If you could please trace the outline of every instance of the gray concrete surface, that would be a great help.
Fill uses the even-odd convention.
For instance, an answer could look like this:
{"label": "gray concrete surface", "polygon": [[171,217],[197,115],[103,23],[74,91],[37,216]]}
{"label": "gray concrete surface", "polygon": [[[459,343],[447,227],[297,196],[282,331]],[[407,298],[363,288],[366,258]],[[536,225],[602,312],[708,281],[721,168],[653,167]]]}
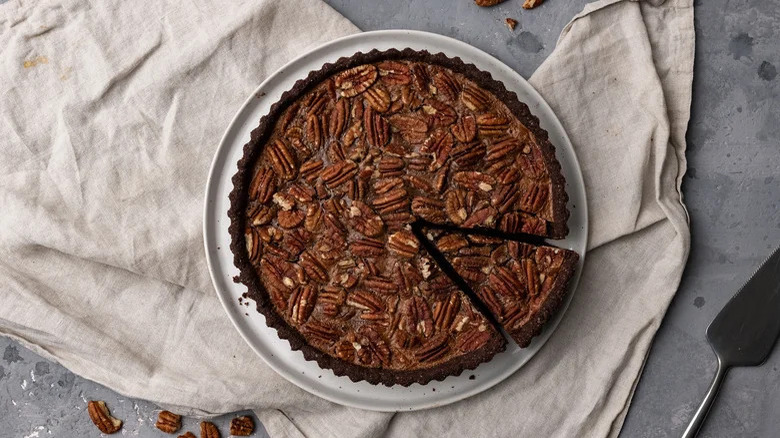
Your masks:
{"label": "gray concrete surface", "polygon": [[[655,341],[621,437],[679,437],[709,384],[716,361],[704,338],[705,328],[718,311],[774,247],[780,244],[780,81],[777,70],[780,66],[780,5],[774,0],[696,0],[697,57],[692,118],[689,128],[689,170],[684,183],[685,199],[691,215],[692,251],[683,281]],[[479,9],[468,0],[325,0],[364,30],[407,28],[425,30],[455,37],[493,54],[525,76],[530,76],[551,52],[561,29],[587,0],[549,0],[537,10],[523,11],[520,0],[512,0],[492,9]],[[130,399],[78,377],[57,365],[46,361],[9,340],[0,337],[0,437],[29,438],[99,436],[84,411],[87,399],[103,399],[126,422],[122,434],[144,438],[164,436],[152,427],[158,408],[151,403]],[[776,352],[762,367],[732,370],[700,436],[707,437],[780,437],[780,352]],[[520,21],[513,33],[502,22],[508,16]],[[228,415],[216,420],[226,437]],[[184,429],[197,431],[197,421],[187,418]]]}

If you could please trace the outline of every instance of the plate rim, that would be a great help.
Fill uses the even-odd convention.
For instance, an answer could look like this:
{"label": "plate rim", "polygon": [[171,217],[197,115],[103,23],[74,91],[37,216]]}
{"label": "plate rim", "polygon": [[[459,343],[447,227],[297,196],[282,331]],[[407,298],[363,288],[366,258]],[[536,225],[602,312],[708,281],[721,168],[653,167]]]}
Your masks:
{"label": "plate rim", "polygon": [[[391,29],[357,33],[334,39],[311,49],[292,59],[267,76],[251,93],[234,114],[221,137],[209,167],[204,197],[203,220],[204,251],[213,288],[230,321],[245,341],[264,362],[279,375],[305,391],[324,399],[341,405],[380,412],[396,412],[428,409],[457,402],[487,390],[505,380],[519,370],[540,351],[555,331],[566,312],[577,289],[585,261],[589,237],[588,204],[580,162],[569,137],[559,118],[539,92],[520,74],[497,58],[481,49],[451,37],[420,30]],[[542,333],[544,338],[533,353],[526,357],[510,372],[505,372],[481,385],[453,394],[444,401],[419,402],[407,409],[396,408],[384,409],[334,397],[305,382],[298,374],[278,366],[250,339],[251,330],[244,327],[238,320],[240,316],[227,307],[235,304],[228,293],[220,290],[217,277],[218,256],[210,242],[217,239],[209,230],[214,229],[216,218],[228,212],[215,212],[211,201],[217,194],[217,182],[220,178],[231,180],[233,175],[224,176],[217,173],[221,158],[229,152],[233,141],[229,141],[243,125],[240,120],[268,84],[284,74],[287,69],[314,53],[354,40],[382,36],[391,38],[396,35],[418,36],[424,45],[426,40],[436,40],[444,44],[452,44],[476,52],[487,60],[507,68],[528,88],[524,90],[533,97],[540,108],[554,117],[544,121],[555,125],[567,145],[566,155],[576,170],[575,175],[565,175],[567,186],[579,186],[584,204],[579,206],[583,231],[582,244],[583,250],[563,303]],[[479,67],[494,76],[496,72]],[[289,347],[289,342],[280,338],[283,343]],[[392,46],[400,50],[407,47]],[[538,117],[538,110],[531,114]],[[448,56],[463,56],[444,53]],[[437,48],[434,52],[444,51]],[[429,384],[438,383],[432,380]]]}

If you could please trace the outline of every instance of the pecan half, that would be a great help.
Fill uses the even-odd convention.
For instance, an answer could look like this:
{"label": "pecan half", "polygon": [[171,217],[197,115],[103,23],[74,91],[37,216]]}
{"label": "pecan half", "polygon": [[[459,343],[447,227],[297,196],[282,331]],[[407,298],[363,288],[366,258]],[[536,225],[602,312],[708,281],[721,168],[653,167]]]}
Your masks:
{"label": "pecan half", "polygon": [[376,111],[382,113],[386,112],[390,109],[391,103],[391,96],[387,90],[379,85],[375,85],[364,92],[363,97],[368,104]]}
{"label": "pecan half", "polygon": [[398,285],[390,279],[380,276],[376,275],[372,275],[365,278],[362,283],[362,286],[370,291],[379,293],[385,295],[390,295],[398,291]]}
{"label": "pecan half", "polygon": [[262,204],[268,203],[276,190],[276,182],[273,170],[261,167],[255,175],[250,186],[249,193],[250,198]]}
{"label": "pecan half", "polygon": [[458,141],[464,143],[472,141],[476,135],[476,120],[474,116],[469,114],[465,114],[460,117],[456,124],[452,125],[450,129],[452,133]]}
{"label": "pecan half", "polygon": [[486,153],[486,147],[481,141],[475,140],[470,142],[457,144],[450,153],[450,155],[459,168],[464,168],[475,165],[482,160]]}
{"label": "pecan half", "polygon": [[434,335],[434,323],[431,311],[426,300],[418,296],[414,296],[405,302],[402,310],[405,316],[405,330],[410,333],[421,335],[426,338]]}
{"label": "pecan half", "polygon": [[322,160],[312,160],[306,162],[301,165],[300,170],[301,177],[307,182],[312,183],[319,175],[324,165]]}
{"label": "pecan half", "polygon": [[347,295],[346,302],[347,305],[364,311],[375,312],[379,312],[385,310],[385,304],[383,300],[372,293],[362,290],[356,290]]}
{"label": "pecan half", "polygon": [[411,70],[405,63],[389,60],[378,63],[377,66],[379,70],[380,79],[385,83],[389,85],[403,85],[411,83]]}
{"label": "pecan half", "polygon": [[313,311],[317,298],[317,292],[316,288],[310,285],[306,285],[298,288],[293,292],[290,298],[289,309],[290,309],[289,316],[291,321],[297,324],[302,324],[306,322]]}
{"label": "pecan half", "polygon": [[366,238],[364,239],[358,239],[350,244],[350,251],[355,255],[361,257],[378,257],[385,253],[385,247],[384,242],[374,239]]}
{"label": "pecan half", "polygon": [[484,110],[490,102],[490,97],[487,91],[485,91],[477,87],[471,85],[464,87],[461,96],[461,100],[465,106],[471,110],[476,112]]}
{"label": "pecan half", "polygon": [[302,210],[294,209],[288,211],[282,210],[277,213],[277,220],[280,227],[287,229],[291,229],[296,227],[300,225],[305,220],[305,214]]}
{"label": "pecan half", "polygon": [[419,250],[419,243],[412,233],[404,230],[403,230],[390,235],[387,244],[387,249],[392,252],[401,257],[407,258],[411,258],[415,256]]}
{"label": "pecan half", "polygon": [[380,148],[387,144],[390,138],[390,127],[386,119],[381,116],[372,108],[366,108],[363,113],[363,126],[365,129],[367,139],[369,144],[375,147]]}
{"label": "pecan half", "polygon": [[485,226],[489,227],[494,224],[498,213],[496,209],[492,207],[485,207],[475,211],[463,222],[462,226],[468,228],[478,226]]}
{"label": "pecan half", "polygon": [[500,113],[489,113],[479,114],[476,119],[477,127],[480,135],[487,137],[505,135],[509,128],[509,119],[501,114]]}
{"label": "pecan half", "polygon": [[[342,288],[333,286],[325,286],[319,291],[317,298],[317,303],[321,306],[323,314],[330,317],[335,317],[340,312],[341,306],[345,304],[346,294]],[[346,276],[350,274],[342,274]]]}
{"label": "pecan half", "polygon": [[452,102],[456,101],[460,92],[460,84],[449,74],[443,68],[435,68],[432,78],[433,84],[436,89],[436,94],[442,97],[447,101]]}
{"label": "pecan half", "polygon": [[453,180],[456,184],[476,190],[487,192],[492,191],[496,184],[495,178],[489,175],[480,172],[472,171],[462,171],[460,172],[456,172],[453,176]]}
{"label": "pecan half", "polygon": [[374,199],[373,205],[380,214],[396,212],[402,210],[407,209],[410,205],[406,190],[402,188],[398,188],[383,194]]}
{"label": "pecan half", "polygon": [[247,213],[250,221],[251,225],[256,227],[266,225],[270,223],[274,219],[276,215],[276,208],[272,206],[268,206],[260,204],[256,204],[256,205],[250,208]]}
{"label": "pecan half", "polygon": [[486,330],[480,331],[477,327],[461,335],[458,339],[456,345],[457,349],[465,353],[474,351],[487,344],[491,337],[491,333]]}
{"label": "pecan half", "polygon": [[328,123],[328,134],[332,137],[339,138],[343,132],[346,126],[347,120],[349,116],[350,105],[348,99],[341,99],[336,102],[334,107],[329,114]]}
{"label": "pecan half", "polygon": [[320,149],[323,143],[324,134],[325,135],[321,117],[311,113],[306,120],[306,140],[311,148],[316,151]]}
{"label": "pecan half", "polygon": [[449,157],[451,151],[454,144],[454,139],[451,133],[446,131],[436,131],[424,142],[420,150],[424,153],[432,153],[434,158],[428,170],[434,171],[442,167]]}
{"label": "pecan half", "polygon": [[449,347],[446,336],[438,339],[432,339],[421,346],[415,353],[415,358],[420,362],[434,362],[444,357],[449,351]]}
{"label": "pecan half", "polygon": [[165,410],[163,410],[158,414],[158,418],[155,427],[164,432],[171,434],[177,432],[181,427],[181,416]]}
{"label": "pecan half", "polygon": [[230,427],[230,434],[234,436],[250,436],[254,431],[254,422],[252,418],[248,416],[241,416],[235,418],[231,420]]}
{"label": "pecan half", "polygon": [[454,123],[457,119],[457,113],[454,108],[442,102],[435,100],[430,100],[425,103],[422,108],[423,112],[429,115],[432,121],[433,126],[438,127],[446,127]]}
{"label": "pecan half", "polygon": [[405,166],[405,162],[401,158],[394,156],[384,156],[379,162],[377,168],[379,172],[383,178],[388,178],[402,175],[404,173],[403,170]]}
{"label": "pecan half", "polygon": [[381,217],[376,214],[369,206],[359,201],[353,201],[349,212],[350,222],[355,230],[367,237],[375,237],[381,234],[384,230],[384,223]]}
{"label": "pecan half", "polygon": [[201,434],[201,438],[221,438],[220,433],[216,425],[211,422],[201,422],[200,424]]}
{"label": "pecan half", "polygon": [[309,251],[304,251],[300,257],[300,265],[309,277],[326,284],[330,277],[325,267],[319,259]]}
{"label": "pecan half", "polygon": [[310,318],[308,322],[303,326],[302,331],[307,335],[317,339],[321,342],[328,344],[332,344],[340,338],[339,331],[335,328],[313,318]]}
{"label": "pecan half", "polygon": [[345,160],[334,164],[323,169],[321,173],[321,177],[324,183],[330,188],[337,187],[349,181],[357,174],[358,168],[357,164],[350,160]]}
{"label": "pecan half", "polygon": [[442,252],[446,254],[449,253],[457,253],[461,249],[468,246],[468,240],[461,235],[455,234],[451,234],[441,237],[437,242],[437,248]]}
{"label": "pecan half", "polygon": [[453,293],[445,302],[437,302],[433,313],[434,323],[437,330],[448,330],[452,328],[456,316],[460,309],[461,303],[460,297],[458,293]]}
{"label": "pecan half", "polygon": [[395,114],[389,118],[390,125],[397,130],[406,141],[413,144],[418,144],[422,142],[427,138],[427,134],[429,127],[427,121],[418,116],[414,115]]}
{"label": "pecan half", "polygon": [[100,431],[106,434],[113,434],[120,430],[122,425],[122,421],[110,415],[110,413],[104,401],[90,401],[88,404],[88,413],[92,421]]}
{"label": "pecan half", "polygon": [[279,139],[277,139],[270,144],[267,148],[272,167],[278,176],[285,180],[292,180],[297,174],[296,161],[294,155],[283,141]]}
{"label": "pecan half", "polygon": [[377,68],[373,65],[369,64],[365,64],[344,71],[336,75],[334,79],[334,82],[342,97],[353,97],[363,92],[373,85],[378,76]]}
{"label": "pecan half", "polygon": [[414,214],[432,223],[441,223],[445,222],[445,213],[444,209],[445,205],[444,202],[434,198],[420,197],[415,197],[412,201],[411,207]]}

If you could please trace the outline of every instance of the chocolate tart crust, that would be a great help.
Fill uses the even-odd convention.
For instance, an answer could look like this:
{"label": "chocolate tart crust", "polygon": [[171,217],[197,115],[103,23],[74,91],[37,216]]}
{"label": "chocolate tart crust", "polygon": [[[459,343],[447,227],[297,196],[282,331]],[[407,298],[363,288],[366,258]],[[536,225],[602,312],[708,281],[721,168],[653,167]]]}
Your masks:
{"label": "chocolate tart crust", "polygon": [[[345,362],[309,345],[303,336],[277,313],[247,254],[244,233],[247,202],[253,167],[270,135],[278,118],[285,109],[310,89],[336,73],[360,65],[386,60],[400,59],[439,65],[463,75],[494,95],[505,104],[512,114],[531,131],[541,151],[551,180],[553,219],[547,231],[548,237],[563,238],[568,233],[567,222],[569,215],[566,205],[568,198],[560,164],[555,158],[555,148],[549,141],[547,132],[540,127],[538,118],[532,114],[526,104],[520,102],[516,94],[506,89],[502,83],[493,79],[490,74],[462,61],[459,57],[451,58],[442,53],[433,54],[408,48],[402,50],[392,49],[384,51],[375,50],[365,53],[359,52],[349,57],[343,57],[332,63],[325,63],[321,69],[310,72],[306,78],[299,80],[272,105],[268,113],[260,119],[258,127],[252,131],[250,141],[244,146],[242,158],[237,162],[237,171],[232,178],[233,188],[229,196],[230,206],[228,213],[230,220],[231,248],[235,265],[240,271],[239,280],[248,287],[248,296],[256,301],[258,311],[265,316],[267,325],[276,329],[279,337],[288,341],[293,350],[300,350],[307,360],[316,361],[320,367],[330,369],[338,376],[346,375],[353,381],[363,380],[376,384],[409,386],[414,383],[425,384],[433,380],[442,380],[451,375],[458,375],[468,369],[473,369],[506,348],[506,340],[498,333],[482,348],[433,367],[407,371],[364,367]],[[560,281],[533,320],[527,324],[527,342],[540,331],[543,325],[560,305],[565,294],[567,281]],[[574,268],[575,259],[565,264],[561,273],[561,279],[569,279]]]}

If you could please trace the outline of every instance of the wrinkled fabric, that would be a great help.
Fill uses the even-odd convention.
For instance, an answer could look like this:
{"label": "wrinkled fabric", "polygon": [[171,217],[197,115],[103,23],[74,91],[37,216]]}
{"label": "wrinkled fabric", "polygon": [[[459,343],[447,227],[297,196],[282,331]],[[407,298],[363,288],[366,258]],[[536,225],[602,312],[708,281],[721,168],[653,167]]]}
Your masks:
{"label": "wrinkled fabric", "polygon": [[86,0],[24,2],[13,0],[0,6],[0,138],[2,142],[0,173],[0,332],[86,377],[128,396],[148,399],[185,413],[218,413],[253,408],[272,437],[469,436],[604,436],[618,433],[651,342],[678,285],[689,250],[689,229],[679,187],[685,170],[685,132],[689,117],[694,49],[693,0],[642,3],[625,0],[603,0],[590,4],[564,28],[554,52],[529,80],[558,114],[577,151],[588,195],[590,247],[580,285],[558,329],[534,359],[496,388],[447,407],[404,414],[378,413],[343,407],[312,396],[278,376],[247,346],[228,320],[212,289],[203,251],[201,214],[206,175],[221,134],[247,95],[269,74],[294,57],[328,41],[359,30],[321,1],[300,0],[240,2],[227,8],[211,0],[185,2]]}

